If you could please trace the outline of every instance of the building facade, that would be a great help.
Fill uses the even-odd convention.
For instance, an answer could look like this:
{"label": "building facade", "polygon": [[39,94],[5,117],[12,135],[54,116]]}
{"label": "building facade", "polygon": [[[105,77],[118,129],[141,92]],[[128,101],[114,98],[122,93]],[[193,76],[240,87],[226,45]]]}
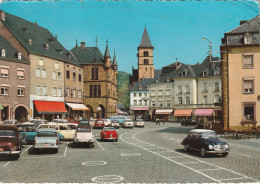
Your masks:
{"label": "building facade", "polygon": [[260,67],[259,58],[260,54],[259,37],[259,18],[258,16],[253,19],[248,21],[241,21],[239,26],[231,31],[224,34],[221,47],[220,47],[222,55],[221,55],[223,75],[223,83],[222,87],[223,93],[223,112],[224,128],[237,129],[249,129],[252,127],[259,126],[260,118],[260,114],[258,112],[260,108],[260,88],[258,84],[260,80],[260,76],[259,71]]}

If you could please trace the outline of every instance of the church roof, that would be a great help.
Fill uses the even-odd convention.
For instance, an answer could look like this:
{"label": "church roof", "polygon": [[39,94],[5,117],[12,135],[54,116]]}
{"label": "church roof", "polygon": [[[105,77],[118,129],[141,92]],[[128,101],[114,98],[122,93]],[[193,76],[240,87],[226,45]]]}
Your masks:
{"label": "church roof", "polygon": [[106,45],[106,49],[105,52],[104,57],[110,58],[110,55],[108,45]]}
{"label": "church roof", "polygon": [[141,43],[140,44],[138,48],[153,48],[153,47],[150,40],[146,27],[145,27],[142,37]]}

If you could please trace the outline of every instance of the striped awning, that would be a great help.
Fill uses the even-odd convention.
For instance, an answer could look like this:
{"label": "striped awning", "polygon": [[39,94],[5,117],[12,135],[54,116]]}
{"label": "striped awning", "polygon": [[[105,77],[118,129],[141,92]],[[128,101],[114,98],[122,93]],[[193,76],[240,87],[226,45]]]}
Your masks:
{"label": "striped awning", "polygon": [[193,109],[176,109],[174,113],[174,116],[191,116],[192,110]]}
{"label": "striped awning", "polygon": [[214,111],[213,109],[196,109],[194,115],[197,116],[212,116]]}
{"label": "striped awning", "polygon": [[171,114],[173,110],[174,109],[159,109],[155,111],[155,114]]}
{"label": "striped awning", "polygon": [[149,111],[149,107],[135,107],[131,110],[136,111],[140,111],[138,110],[143,111]]}
{"label": "striped awning", "polygon": [[83,104],[71,103],[66,103],[68,106],[72,108],[72,110],[88,110],[90,109]]}

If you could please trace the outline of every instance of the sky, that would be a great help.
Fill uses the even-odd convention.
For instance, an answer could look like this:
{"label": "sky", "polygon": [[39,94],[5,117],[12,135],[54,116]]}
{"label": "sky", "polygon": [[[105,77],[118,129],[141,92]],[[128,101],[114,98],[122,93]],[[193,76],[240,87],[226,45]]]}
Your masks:
{"label": "sky", "polygon": [[111,57],[113,57],[115,49],[118,65],[118,70],[132,73],[132,66],[137,69],[137,48],[140,44],[145,24],[154,49],[154,63],[155,69],[160,69],[164,66],[171,64],[177,60],[186,64],[195,64],[202,61],[207,57],[209,49],[209,43],[207,40],[203,41],[202,38],[206,38],[212,42],[212,46],[213,56],[219,56],[219,49],[224,33],[229,31],[239,26],[240,20],[250,20],[259,14],[258,3],[251,1],[150,1],[82,1],[71,0],[73,1],[43,1],[37,2],[7,1],[0,4],[0,9],[33,22],[37,22],[41,26],[48,29],[53,35],[57,35],[59,41],[66,49],[71,50],[76,44],[76,38],[79,43],[85,41],[87,46],[95,46],[97,37],[97,45],[104,55],[107,39]]}

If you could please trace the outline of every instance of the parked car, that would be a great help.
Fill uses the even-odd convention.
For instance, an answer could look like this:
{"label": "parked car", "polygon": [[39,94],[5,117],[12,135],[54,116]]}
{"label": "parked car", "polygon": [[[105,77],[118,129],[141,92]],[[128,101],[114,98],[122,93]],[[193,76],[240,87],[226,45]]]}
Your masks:
{"label": "parked car", "polygon": [[19,133],[17,127],[10,125],[0,125],[0,155],[8,155],[12,156],[13,159],[18,160],[20,156],[22,149],[22,141],[19,137]]}
{"label": "parked car", "polygon": [[138,127],[144,127],[145,125],[144,121],[141,119],[137,119],[135,122],[135,126]]}
{"label": "parked car", "polygon": [[92,127],[96,126],[95,125],[96,119],[90,119],[89,122]]}
{"label": "parked car", "polygon": [[104,119],[104,122],[106,127],[111,126],[111,120],[109,119]]}
{"label": "parked car", "polygon": [[127,116],[120,115],[116,115],[114,116],[110,116],[109,119],[113,120],[114,119],[118,120],[121,125],[127,118]]}
{"label": "parked car", "polygon": [[120,126],[119,121],[115,119],[111,120],[111,125],[110,126],[118,129]]}
{"label": "parked car", "polygon": [[127,128],[133,128],[134,127],[134,123],[131,119],[127,119],[122,123],[122,127]]}
{"label": "parked car", "polygon": [[57,130],[54,128],[39,128],[36,135],[34,142],[33,148],[35,152],[38,152],[40,150],[45,150],[47,149],[54,150],[55,153],[59,152],[58,151],[59,139]]}
{"label": "parked car", "polygon": [[76,131],[75,130],[75,135],[73,141],[74,144],[78,144],[83,143],[89,145],[92,149],[94,146],[94,136],[92,132],[92,127],[89,125],[78,125]]}
{"label": "parked car", "polygon": [[55,119],[51,122],[56,123],[68,123],[70,122],[66,119]]}
{"label": "parked car", "polygon": [[[64,140],[73,140],[75,133],[75,129],[71,129],[70,125],[72,124],[69,123],[51,123],[47,124],[43,124],[38,127],[41,128],[55,128],[59,134],[60,133],[62,135]],[[73,124],[74,126],[78,124]]]}
{"label": "parked car", "polygon": [[192,125],[196,126],[198,124],[197,120],[190,119],[188,120],[183,120],[181,123],[181,125],[185,126]]}
{"label": "parked car", "polygon": [[91,125],[89,120],[87,119],[82,119],[84,120],[79,120],[79,125]]}
{"label": "parked car", "polygon": [[9,120],[5,120],[3,123],[3,124],[8,125],[14,125],[18,124],[18,121],[14,119],[7,119]]}
{"label": "parked car", "polygon": [[108,140],[112,140],[116,142],[118,141],[118,134],[115,129],[114,127],[104,127],[100,134],[101,141]]}
{"label": "parked car", "polygon": [[184,150],[186,151],[191,149],[192,150],[199,151],[201,156],[204,157],[208,154],[222,154],[223,157],[226,157],[228,155],[229,151],[229,145],[225,142],[220,141],[215,131],[211,130],[203,129],[194,129],[189,132],[187,136],[182,142],[181,144],[184,146]]}
{"label": "parked car", "polygon": [[67,121],[68,119],[68,123],[74,123],[79,124],[79,121],[77,121],[74,119],[66,118]]}
{"label": "parked car", "polygon": [[95,122],[95,123],[94,127],[97,128],[101,128],[105,127],[105,123],[103,119],[97,119]]}
{"label": "parked car", "polygon": [[29,121],[22,124],[26,124],[31,123],[36,125],[37,127],[41,124],[45,124],[50,123],[46,120],[40,119],[33,119]]}

